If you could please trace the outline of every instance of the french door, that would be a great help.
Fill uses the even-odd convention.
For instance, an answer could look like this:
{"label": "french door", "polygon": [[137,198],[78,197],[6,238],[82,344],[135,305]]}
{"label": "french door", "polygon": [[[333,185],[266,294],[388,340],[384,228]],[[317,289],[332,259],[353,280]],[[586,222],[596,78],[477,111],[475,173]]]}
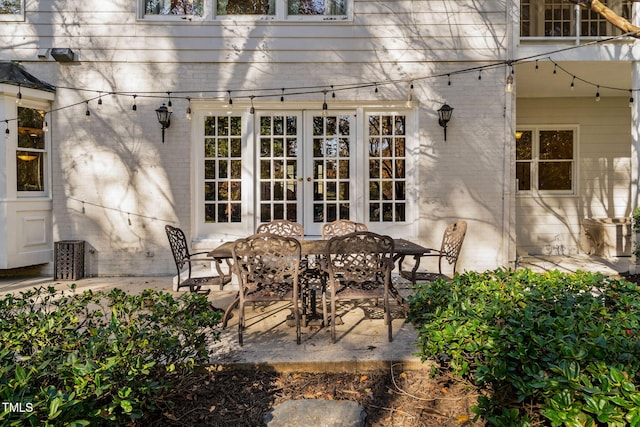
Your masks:
{"label": "french door", "polygon": [[306,235],[320,235],[322,223],[342,219],[362,220],[355,216],[354,198],[357,190],[356,157],[356,117],[354,111],[333,112],[324,115],[321,111],[289,112],[277,111],[256,114],[257,155],[258,169],[256,176],[258,192],[257,223],[263,223],[275,219],[285,219],[303,224]]}

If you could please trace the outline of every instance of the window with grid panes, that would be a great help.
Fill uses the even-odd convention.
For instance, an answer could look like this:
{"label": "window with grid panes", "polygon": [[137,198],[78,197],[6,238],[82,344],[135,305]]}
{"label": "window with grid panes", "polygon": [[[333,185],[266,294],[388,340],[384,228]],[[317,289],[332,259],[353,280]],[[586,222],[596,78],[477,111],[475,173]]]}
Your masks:
{"label": "window with grid panes", "polygon": [[406,220],[406,190],[407,186],[405,164],[406,166],[406,136],[405,129],[406,117],[402,115],[384,114],[377,115],[369,114],[368,119],[368,141],[369,145],[368,156],[369,169],[368,190],[368,202],[369,222],[400,222]]}
{"label": "window with grid panes", "polygon": [[205,223],[218,223],[241,222],[241,185],[242,163],[241,157],[242,137],[241,116],[218,115],[220,116],[206,116],[204,124],[204,197]]}
{"label": "window with grid panes", "polygon": [[533,190],[555,192],[572,192],[574,188],[576,137],[576,129],[533,128],[516,131],[516,168],[517,190],[521,192],[529,192]]}
{"label": "window with grid panes", "polygon": [[[599,14],[588,9],[577,6],[568,1],[560,0],[523,0],[520,4],[520,37],[572,37],[581,36],[586,37],[609,36],[621,34],[620,30],[615,27]],[[603,4],[624,18],[631,20],[632,0],[602,0]],[[576,20],[576,10],[580,11],[577,22]]]}

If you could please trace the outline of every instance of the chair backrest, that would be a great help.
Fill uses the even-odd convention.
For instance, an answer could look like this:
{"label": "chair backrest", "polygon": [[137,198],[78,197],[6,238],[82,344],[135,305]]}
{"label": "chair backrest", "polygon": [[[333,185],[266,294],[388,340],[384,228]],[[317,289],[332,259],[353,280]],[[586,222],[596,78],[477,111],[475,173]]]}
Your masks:
{"label": "chair backrest", "polygon": [[328,242],[325,256],[329,261],[329,271],[331,276],[337,276],[346,281],[351,281],[360,283],[388,278],[393,267],[394,242],[393,238],[366,231],[361,231],[331,238]]}
{"label": "chair backrest", "polygon": [[348,220],[336,220],[336,221],[325,223],[322,228],[322,239],[329,239],[336,236],[340,236],[358,231],[368,231],[367,226],[364,224]]}
{"label": "chair backrest", "polygon": [[184,233],[181,229],[170,225],[166,225],[165,229],[176,265],[179,273],[190,256],[187,243],[186,237]]}
{"label": "chair backrest", "polygon": [[444,257],[450,265],[453,265],[453,274],[456,270],[456,266],[467,229],[467,225],[466,221],[461,220],[456,222],[449,224],[445,230],[441,247],[441,256],[440,261]]}
{"label": "chair backrest", "polygon": [[301,245],[297,238],[281,236],[271,233],[260,233],[235,241],[232,251],[237,273],[244,285],[253,284],[269,285],[270,284],[295,283],[297,288],[299,268],[301,256]]}
{"label": "chair backrest", "polygon": [[285,237],[289,237],[304,238],[304,228],[301,224],[286,220],[273,220],[267,223],[259,225],[256,230],[256,234],[269,233]]}

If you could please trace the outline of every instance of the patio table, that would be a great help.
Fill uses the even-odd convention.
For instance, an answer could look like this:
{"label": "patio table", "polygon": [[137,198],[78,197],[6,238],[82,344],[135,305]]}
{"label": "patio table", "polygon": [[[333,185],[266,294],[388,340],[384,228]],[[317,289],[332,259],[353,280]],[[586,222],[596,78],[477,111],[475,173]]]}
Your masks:
{"label": "patio table", "polygon": [[[421,256],[430,253],[430,249],[405,239],[394,239],[394,254],[393,258],[394,262],[406,256],[413,256],[415,261],[415,269],[419,264]],[[304,256],[316,256],[323,255],[326,251],[328,240],[316,239],[304,239],[300,241],[301,243],[301,254]],[[207,256],[217,261],[232,259],[232,249],[235,243],[234,241],[228,241],[208,252]],[[239,297],[226,309],[222,320],[223,328],[226,327],[231,312],[239,302]],[[407,310],[405,299],[398,293],[396,288],[392,286],[391,293],[405,311]]]}

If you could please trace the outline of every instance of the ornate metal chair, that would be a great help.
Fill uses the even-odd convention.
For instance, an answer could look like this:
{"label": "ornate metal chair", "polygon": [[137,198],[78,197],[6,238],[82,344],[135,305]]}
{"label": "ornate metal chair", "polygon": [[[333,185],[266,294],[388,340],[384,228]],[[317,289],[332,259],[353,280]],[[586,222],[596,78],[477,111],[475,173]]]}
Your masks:
{"label": "ornate metal chair", "polygon": [[256,234],[265,233],[269,233],[281,236],[289,237],[293,237],[301,239],[304,238],[304,228],[301,224],[294,222],[286,220],[273,220],[269,222],[259,225],[256,230]]}
{"label": "ornate metal chair", "polygon": [[423,254],[421,257],[438,257],[438,272],[419,271],[420,261],[420,257],[413,266],[411,271],[404,270],[403,266],[404,256],[400,258],[398,262],[400,275],[414,284],[418,281],[433,281],[439,278],[449,278],[442,271],[442,262],[444,258],[452,267],[452,275],[455,275],[456,271],[457,263],[461,249],[467,230],[467,225],[466,221],[461,220],[448,225],[445,230],[440,250],[436,249],[430,249],[430,253]]}
{"label": "ornate metal chair", "polygon": [[[182,287],[188,287],[191,292],[200,292],[203,286],[213,286],[221,288],[231,281],[231,266],[227,259],[228,273],[224,273],[221,268],[218,260],[214,260],[205,257],[199,258],[194,257],[208,253],[202,252],[190,253],[184,232],[179,228],[166,224],[165,229],[178,273],[177,291]],[[215,262],[218,276],[192,277],[192,264],[198,262]],[[187,277],[183,278],[186,272]],[[185,264],[188,268],[185,270]]]}
{"label": "ornate metal chair", "polygon": [[[340,300],[369,299],[383,299],[384,303],[385,322],[388,326],[388,341],[392,342],[392,334],[391,313],[389,301],[391,282],[391,273],[393,266],[394,243],[391,237],[365,231],[334,237],[328,241],[325,257],[327,261],[328,282],[331,304],[331,336],[334,344],[336,340],[336,303]],[[326,313],[326,305],[323,309]]]}
{"label": "ornate metal chair", "polygon": [[336,220],[336,221],[325,223],[322,228],[322,239],[329,239],[336,236],[340,236],[354,232],[359,231],[368,231],[367,226],[364,224],[348,220]]}
{"label": "ornate metal chair", "polygon": [[238,330],[239,344],[243,346],[243,331],[245,327],[245,304],[259,302],[290,301],[293,306],[293,315],[295,322],[297,344],[300,344],[300,312],[298,295],[301,248],[300,242],[296,238],[279,236],[271,233],[261,233],[242,239],[237,240],[232,251],[236,273],[240,280],[239,301],[239,313]]}

